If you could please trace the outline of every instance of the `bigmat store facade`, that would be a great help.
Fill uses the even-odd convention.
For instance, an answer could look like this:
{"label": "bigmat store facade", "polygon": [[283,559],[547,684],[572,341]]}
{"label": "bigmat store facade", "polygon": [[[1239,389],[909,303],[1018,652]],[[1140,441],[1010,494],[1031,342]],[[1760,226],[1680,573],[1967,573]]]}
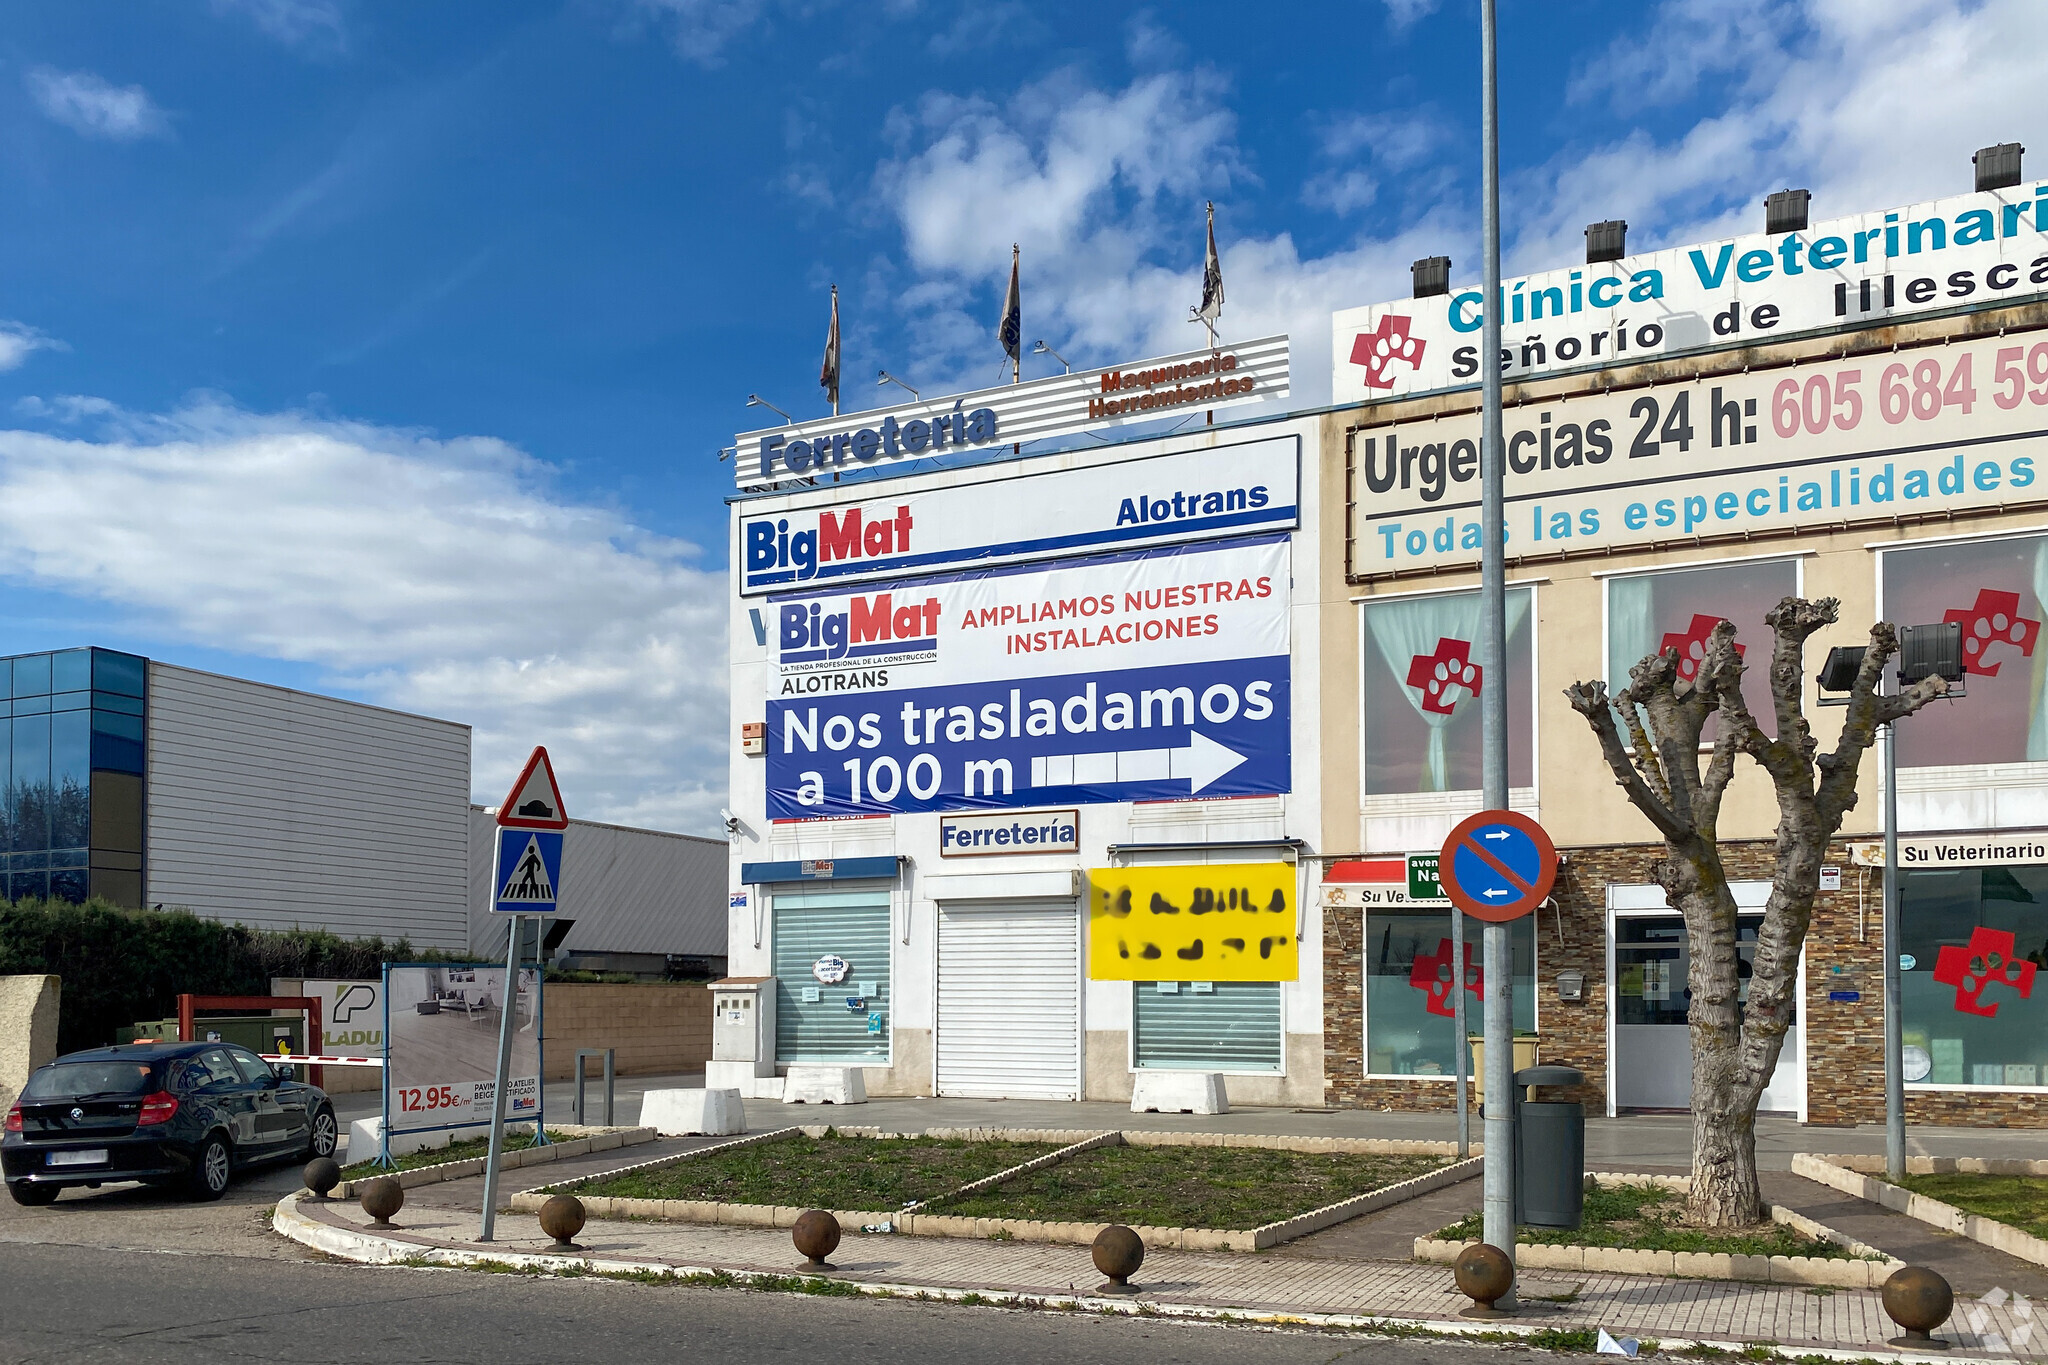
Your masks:
{"label": "bigmat store facade", "polygon": [[[1411,896],[1405,855],[1430,851],[1479,799],[1479,691],[1509,689],[1513,804],[1542,820],[1567,858],[1552,903],[1516,926],[1516,1018],[1543,1058],[1584,1068],[1592,1111],[1683,1110],[1689,1102],[1685,935],[1652,879],[1661,846],[1615,786],[1563,689],[1580,678],[1625,679],[1631,663],[1662,647],[1688,654],[1720,618],[1735,622],[1755,664],[1769,648],[1763,613],[1785,594],[1841,599],[1841,625],[1812,641],[1806,706],[1825,747],[1841,712],[1818,708],[1811,676],[1829,645],[1860,643],[1872,621],[1962,624],[1968,698],[1934,706],[1900,725],[1901,953],[1909,1118],[2004,1127],[2048,1125],[2048,881],[2048,346],[2048,184],[2025,184],[1833,223],[1551,272],[1505,286],[1509,660],[1505,679],[1480,677],[1469,656],[1477,615],[1477,293],[1457,291],[1337,314],[1337,394],[1354,401],[1320,423],[1321,843],[1356,855],[1333,862],[1320,896],[1326,1090],[1335,1104],[1447,1109],[1453,1058],[1448,905]],[[1826,1125],[1882,1118],[1881,755],[1866,756],[1859,801],[1830,855],[1804,961],[1800,1014],[1762,1107]],[[1740,906],[1762,909],[1777,811],[1766,780],[1741,767],[1720,822]],[[1762,669],[1752,668],[1751,708],[1768,715]]]}
{"label": "bigmat store facade", "polygon": [[[1126,1099],[1144,1069],[1221,1071],[1238,1103],[1322,1103],[1324,958],[1311,850],[1323,820],[1316,794],[1321,560],[1316,417],[1211,428],[1204,410],[1286,394],[1285,338],[1130,367],[741,437],[732,529],[731,676],[735,726],[730,972],[773,979],[775,1065],[860,1066],[871,1094]],[[1016,458],[1012,446],[1052,430],[1157,416],[1177,406],[1189,412],[1188,433]],[[915,464],[937,442],[990,460],[941,470]]]}

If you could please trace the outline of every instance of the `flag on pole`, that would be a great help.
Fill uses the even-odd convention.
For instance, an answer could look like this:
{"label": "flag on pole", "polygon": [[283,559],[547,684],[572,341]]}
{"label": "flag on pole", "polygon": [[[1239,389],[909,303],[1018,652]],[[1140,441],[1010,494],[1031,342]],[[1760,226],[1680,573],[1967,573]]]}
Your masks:
{"label": "flag on pole", "polygon": [[1214,230],[1214,207],[1211,201],[1207,206],[1207,242],[1200,306],[1192,310],[1191,321],[1201,321],[1209,329],[1212,347],[1215,341],[1215,325],[1225,300],[1223,284]]}
{"label": "flag on pole", "polygon": [[831,290],[831,309],[829,329],[821,369],[819,383],[825,388],[835,416],[839,413],[841,361],[839,310],[835,283]]}
{"label": "flag on pole", "polygon": [[1003,350],[1013,363],[1013,383],[1021,377],[1021,313],[1019,271],[1019,248],[1013,243],[1012,270],[998,331]]}

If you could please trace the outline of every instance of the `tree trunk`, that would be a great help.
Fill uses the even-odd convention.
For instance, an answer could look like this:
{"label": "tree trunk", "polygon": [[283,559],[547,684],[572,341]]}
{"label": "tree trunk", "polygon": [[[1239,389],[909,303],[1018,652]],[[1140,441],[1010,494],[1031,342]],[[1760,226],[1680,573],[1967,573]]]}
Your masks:
{"label": "tree trunk", "polygon": [[1743,1087],[1735,1083],[1732,1051],[1718,1067],[1695,1033],[1693,1092],[1694,1138],[1688,1222],[1701,1227],[1744,1227],[1762,1221],[1762,1203],[1755,1158],[1754,1135],[1755,1100],[1741,1098]]}

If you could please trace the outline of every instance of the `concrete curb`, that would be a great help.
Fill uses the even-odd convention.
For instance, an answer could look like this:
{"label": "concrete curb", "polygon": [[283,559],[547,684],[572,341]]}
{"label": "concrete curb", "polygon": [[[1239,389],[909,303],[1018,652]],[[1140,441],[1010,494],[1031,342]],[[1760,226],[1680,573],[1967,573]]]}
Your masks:
{"label": "concrete curb", "polygon": [[[506,1169],[542,1164],[655,1140],[658,1133],[652,1128],[592,1129],[553,1124],[553,1130],[588,1134],[565,1142],[504,1152],[500,1158]],[[392,1172],[404,1189],[479,1175],[485,1171],[487,1158],[479,1157]],[[370,1175],[343,1182],[335,1187],[333,1197],[344,1199],[355,1197],[358,1186],[370,1180],[391,1177]]]}
{"label": "concrete curb", "polygon": [[[296,1192],[280,1201],[273,1214],[273,1228],[281,1235],[336,1258],[371,1265],[403,1265],[458,1269],[490,1264],[550,1274],[651,1274],[681,1279],[721,1276],[743,1286],[783,1287],[796,1280],[829,1278],[867,1296],[1169,1318],[1259,1326],[1408,1333],[1421,1329],[1440,1336],[1498,1341],[1504,1338],[1526,1339],[1551,1329],[1546,1324],[1276,1310],[986,1289],[975,1290],[901,1282],[869,1282],[745,1269],[492,1250],[488,1252],[396,1241],[370,1232],[338,1228],[301,1213]],[[1954,1365],[1954,1355],[1913,1353],[1882,1346],[1847,1348],[1807,1345],[1779,1349],[1772,1341],[1778,1360],[1811,1356],[1852,1365],[1878,1358],[1906,1365]],[[1660,1336],[1660,1352],[1682,1352],[1697,1346],[1727,1353],[1755,1352],[1762,1343],[1738,1338],[1691,1338]]]}
{"label": "concrete curb", "polygon": [[[1859,1166],[1882,1170],[1885,1158],[1797,1153],[1792,1158],[1793,1173],[1903,1214],[1948,1233],[1959,1235],[2021,1260],[2048,1267],[2048,1242],[2002,1222],[1969,1212],[1948,1203],[1891,1184],[1872,1174],[1863,1174]],[[2048,1161],[2016,1159],[1924,1158],[1908,1158],[1908,1174],[1970,1174],[2035,1176],[2048,1174]]]}

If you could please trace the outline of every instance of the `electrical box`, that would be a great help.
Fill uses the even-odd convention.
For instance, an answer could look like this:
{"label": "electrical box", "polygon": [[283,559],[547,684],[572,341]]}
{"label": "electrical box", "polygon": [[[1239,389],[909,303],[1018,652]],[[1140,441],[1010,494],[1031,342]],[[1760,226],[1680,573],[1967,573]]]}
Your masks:
{"label": "electrical box", "polygon": [[758,756],[765,754],[766,722],[746,722],[741,725],[741,749],[743,754]]}
{"label": "electrical box", "polygon": [[732,977],[711,983],[714,1013],[712,1061],[726,1063],[752,1063],[757,1077],[774,1075],[775,1037],[775,977]]}

